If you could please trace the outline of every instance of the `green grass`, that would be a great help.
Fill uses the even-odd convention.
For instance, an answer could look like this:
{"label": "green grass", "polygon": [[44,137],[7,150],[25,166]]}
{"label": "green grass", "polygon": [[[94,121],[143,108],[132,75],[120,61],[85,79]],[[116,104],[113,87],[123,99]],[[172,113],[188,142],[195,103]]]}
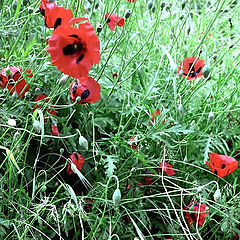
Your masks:
{"label": "green grass", "polygon": [[[235,233],[240,234],[240,220],[239,169],[224,178],[216,178],[205,163],[211,151],[240,158],[235,152],[240,149],[239,106],[240,94],[239,86],[240,58],[239,28],[240,3],[234,0],[192,1],[153,1],[155,12],[148,9],[148,0],[137,0],[134,4],[123,0],[114,1],[58,0],[58,4],[72,9],[75,17],[87,17],[96,30],[97,23],[103,24],[102,32],[98,35],[101,45],[101,57],[100,64],[93,67],[89,75],[100,82],[101,90],[101,100],[93,104],[80,105],[70,102],[70,84],[72,77],[62,86],[57,81],[64,75],[51,64],[46,41],[52,35],[52,30],[46,28],[43,17],[38,12],[40,1],[27,0],[23,1],[1,0],[0,19],[0,67],[19,66],[24,70],[31,68],[34,78],[26,78],[30,86],[30,95],[22,99],[14,97],[7,89],[0,90],[0,239],[135,239],[196,239],[232,239]],[[57,121],[61,137],[52,137],[49,121],[44,124],[44,134],[34,131],[32,118],[34,101],[40,92],[52,98],[42,109],[44,115],[52,101],[56,106],[57,115],[53,118]],[[190,82],[176,75],[177,67],[184,58],[192,56],[199,57],[207,62],[211,70],[209,79],[200,78]],[[210,211],[203,227],[189,227],[184,216],[184,208],[192,200],[208,204]],[[85,159],[84,167],[81,172],[92,185],[91,189],[86,188],[77,175],[66,175],[67,158],[74,151],[81,153]],[[129,8],[132,12],[131,17],[125,21],[124,28],[117,27],[112,33],[104,20],[105,13],[113,12],[122,17]],[[169,160],[177,174],[170,177],[158,170],[162,160]],[[122,197],[118,205],[113,204],[112,196],[119,182]],[[152,171],[153,184],[139,186],[137,182],[143,182],[147,171]],[[161,116],[153,127],[151,123],[151,111],[161,110]],[[79,132],[88,140],[88,151],[79,145]],[[137,136],[138,151],[130,147],[129,140],[132,136]],[[222,195],[220,202],[215,202],[213,195],[219,187]],[[7,122],[10,118],[16,120],[17,126],[9,126]],[[14,156],[15,162],[7,154],[5,148],[9,149]],[[118,74],[118,79],[112,77],[113,72]],[[125,190],[127,184],[131,184],[129,191]],[[213,117],[209,118],[209,112],[213,112]],[[93,7],[98,3],[98,8]]]}

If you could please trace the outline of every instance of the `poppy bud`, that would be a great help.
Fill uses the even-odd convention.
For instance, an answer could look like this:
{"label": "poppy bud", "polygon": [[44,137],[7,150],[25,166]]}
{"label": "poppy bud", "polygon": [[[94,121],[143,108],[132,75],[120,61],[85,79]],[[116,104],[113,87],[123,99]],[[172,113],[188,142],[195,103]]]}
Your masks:
{"label": "poppy bud", "polygon": [[35,10],[31,7],[28,7],[28,10],[31,15],[34,11]]}
{"label": "poppy bud", "polygon": [[178,112],[179,110],[180,114],[183,114],[185,110],[184,109],[183,105],[181,104],[178,105]]}
{"label": "poppy bud", "polygon": [[125,13],[125,19],[128,19],[131,15],[131,10],[129,8]]}
{"label": "poppy bud", "polygon": [[217,58],[217,54],[213,54],[212,59],[213,57],[213,59],[215,62]]}
{"label": "poppy bud", "polygon": [[60,150],[60,154],[63,154],[64,153],[64,149],[62,147]]}
{"label": "poppy bud", "polygon": [[39,95],[41,91],[40,88],[36,88],[35,91],[36,95]]}
{"label": "poppy bud", "polygon": [[161,6],[161,9],[162,11],[165,6],[166,5],[165,2],[162,2],[160,8]]}
{"label": "poppy bud", "polygon": [[204,78],[208,78],[210,73],[210,69],[208,65],[206,65],[202,68],[204,69],[202,71]]}
{"label": "poppy bud", "polygon": [[210,122],[212,122],[214,118],[214,114],[211,110],[211,112],[209,112],[208,118]]}
{"label": "poppy bud", "polygon": [[24,95],[25,98],[28,99],[31,97],[31,93],[30,92],[26,92]]}
{"label": "poppy bud", "polygon": [[17,8],[17,1],[14,1],[12,4],[12,9],[15,11]]}
{"label": "poppy bud", "polygon": [[183,70],[180,70],[179,74],[179,78],[181,78],[183,74]]}
{"label": "poppy bud", "polygon": [[186,1],[183,1],[181,6],[183,11],[183,9],[184,9],[186,5]]}
{"label": "poppy bud", "polygon": [[63,85],[66,83],[69,77],[68,75],[64,75],[58,80],[58,84]]}
{"label": "poppy bud", "polygon": [[156,9],[154,5],[151,10],[152,10],[153,14],[154,13]]}
{"label": "poppy bud", "polygon": [[15,120],[10,118],[9,120],[8,118],[7,124],[10,126],[15,127],[16,125],[16,121]]}
{"label": "poppy bud", "polygon": [[41,131],[41,126],[40,121],[39,121],[35,119],[33,121],[33,127],[36,132],[40,133]]}
{"label": "poppy bud", "polygon": [[15,101],[18,97],[17,92],[15,90],[13,94],[12,93],[12,97]]}
{"label": "poppy bud", "polygon": [[118,205],[121,199],[121,194],[120,189],[117,188],[114,192],[112,197],[114,205]]}
{"label": "poppy bud", "polygon": [[220,188],[219,190],[218,188],[214,194],[214,199],[217,203],[218,202],[221,200],[221,195]]}
{"label": "poppy bud", "polygon": [[102,31],[103,25],[99,23],[97,26],[97,32],[100,33]]}
{"label": "poppy bud", "polygon": [[148,2],[148,9],[151,10],[153,6],[153,2],[154,1],[150,0]]}
{"label": "poppy bud", "polygon": [[43,184],[40,190],[41,192],[45,192],[47,188],[45,184]]}
{"label": "poppy bud", "polygon": [[86,150],[88,150],[88,141],[82,136],[80,136],[79,139],[79,145]]}

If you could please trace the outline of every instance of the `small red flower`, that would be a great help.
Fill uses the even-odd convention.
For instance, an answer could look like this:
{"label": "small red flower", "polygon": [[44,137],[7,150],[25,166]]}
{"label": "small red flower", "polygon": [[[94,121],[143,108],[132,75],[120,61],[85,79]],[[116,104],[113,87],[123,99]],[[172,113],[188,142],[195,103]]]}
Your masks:
{"label": "small red flower", "polygon": [[47,2],[44,0],[41,2],[40,11],[44,16],[45,18],[45,23],[48,28],[52,28],[56,29],[58,26],[63,25],[69,23],[69,22],[73,17],[72,11],[69,9],[65,9],[64,7],[56,5],[54,2]]}
{"label": "small red flower", "polygon": [[190,58],[185,58],[181,63],[178,69],[178,73],[177,74],[178,76],[181,70],[183,71],[183,76],[188,78],[186,79],[190,81],[191,81],[198,77],[202,77],[203,76],[202,71],[205,64],[204,60],[200,59],[201,58],[189,57]]}
{"label": "small red flower", "polygon": [[236,234],[233,236],[233,240],[239,240],[239,238],[238,234]]}
{"label": "small red flower", "polygon": [[[44,99],[44,102],[47,103],[50,101],[50,100],[51,99],[43,94],[39,94],[37,98],[36,98],[34,102],[38,102]],[[54,103],[51,103],[47,108],[47,112],[50,114],[55,116],[57,112],[56,111],[54,108],[55,107],[50,106]],[[35,108],[33,109],[40,108],[45,104],[42,103],[40,104],[36,104],[32,107]]]}
{"label": "small red flower", "polygon": [[118,74],[117,73],[113,73],[112,76],[112,78],[114,78],[118,79]]}
{"label": "small red flower", "polygon": [[57,125],[51,124],[51,131],[53,136],[60,136],[59,131]]}
{"label": "small red flower", "polygon": [[[146,183],[146,185],[151,185],[153,183],[153,179],[151,177],[147,176],[145,176],[144,179]],[[153,176],[153,173],[149,171],[146,172],[146,173]]]}
{"label": "small red flower", "polygon": [[51,56],[51,62],[61,71],[65,74],[74,77],[72,78],[86,77],[91,68],[93,64],[98,64],[100,60],[100,44],[99,40],[94,31],[93,26],[89,22],[85,21],[79,24],[77,28],[70,26],[80,21],[87,20],[82,18],[78,18],[76,19],[72,19],[68,24],[59,26],[53,33],[49,41],[49,46],[47,49]]}
{"label": "small red flower", "polygon": [[165,161],[163,166],[163,162],[161,162],[160,165],[160,169],[164,168],[163,169],[163,170],[168,176],[172,176],[175,175],[175,172],[172,165],[170,163],[166,162]]}
{"label": "small red flower", "polygon": [[238,161],[236,160],[232,157],[225,155],[221,155],[213,152],[209,154],[210,160],[210,162],[206,161],[206,163],[211,169],[212,173],[216,174],[219,178],[224,177],[228,175],[234,171],[238,168]]}
{"label": "small red flower", "polygon": [[131,148],[135,150],[137,149],[137,146],[136,141],[134,136],[130,138],[128,142],[129,143]]}
{"label": "small red flower", "polygon": [[162,117],[161,116],[160,114],[162,113],[158,110],[155,110],[155,112],[151,112],[152,120],[153,124],[155,122],[155,118],[158,116]]}
{"label": "small red flower", "polygon": [[[188,206],[184,208],[186,210],[185,217],[189,226],[193,226],[192,225],[193,222],[198,223],[198,224],[200,227],[203,226],[206,218],[209,213],[209,208],[206,204],[196,203],[191,202]],[[193,213],[190,212],[193,211]]]}
{"label": "small red flower", "polygon": [[125,20],[125,19],[116,15],[112,13],[112,14],[107,13],[106,15],[105,13],[105,18],[107,21],[107,23],[109,27],[111,30],[112,32],[116,26],[123,27]]}
{"label": "small red flower", "polygon": [[129,2],[135,2],[135,0],[126,0]]}
{"label": "small red flower", "polygon": [[0,86],[3,90],[6,86],[11,93],[12,95],[16,90],[17,95],[22,98],[23,98],[25,93],[29,90],[30,86],[26,84],[26,82],[23,78],[21,74],[22,74],[22,71],[20,67],[11,67],[11,66],[7,69],[8,68],[3,68],[0,73]]}
{"label": "small red flower", "polygon": [[100,98],[100,91],[101,89],[99,83],[96,81],[91,77],[81,77],[83,78],[79,78],[77,82],[73,82],[71,85],[71,90],[70,88],[71,94],[71,98],[74,102],[75,101],[77,97],[81,97],[80,103],[93,103],[99,100]]}
{"label": "small red flower", "polygon": [[[74,152],[68,157],[70,157],[72,161],[76,166],[79,171],[81,170],[84,164],[84,160],[85,161],[81,154]],[[67,171],[68,174],[70,175],[74,173],[71,168],[71,163],[68,162]]]}

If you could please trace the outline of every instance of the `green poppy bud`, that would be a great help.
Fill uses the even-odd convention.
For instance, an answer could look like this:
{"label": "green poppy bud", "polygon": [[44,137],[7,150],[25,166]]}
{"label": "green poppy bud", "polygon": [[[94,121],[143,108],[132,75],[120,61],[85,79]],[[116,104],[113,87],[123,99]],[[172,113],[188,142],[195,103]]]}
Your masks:
{"label": "green poppy bud", "polygon": [[208,65],[206,65],[202,68],[204,69],[202,71],[204,78],[208,78],[210,73],[210,69]]}
{"label": "green poppy bud", "polygon": [[209,112],[208,118],[211,123],[214,119],[214,114],[211,110],[211,112]]}
{"label": "green poppy bud", "polygon": [[8,125],[14,127],[16,126],[16,121],[13,119],[9,118],[7,122]]}
{"label": "green poppy bud", "polygon": [[60,150],[60,151],[61,156],[64,152],[64,149],[62,147]]}
{"label": "green poppy bud", "polygon": [[81,101],[81,97],[79,95],[76,99],[76,102],[80,102]]}
{"label": "green poppy bud", "polygon": [[41,91],[40,88],[36,88],[35,91],[36,94],[39,95]]}
{"label": "green poppy bud", "polygon": [[151,10],[153,6],[154,5],[152,0],[149,0],[148,3],[148,9]]}
{"label": "green poppy bud", "polygon": [[86,140],[87,139],[82,136],[80,136],[79,139],[79,144],[83,149],[88,150],[88,141]]}
{"label": "green poppy bud", "polygon": [[24,95],[25,98],[28,99],[31,97],[31,93],[30,92],[26,92]]}
{"label": "green poppy bud", "polygon": [[221,200],[221,194],[220,189],[217,189],[214,194],[214,199],[217,203],[218,202]]}
{"label": "green poppy bud", "polygon": [[161,6],[161,9],[162,11],[165,6],[167,4],[164,2],[162,2],[160,8]]}
{"label": "green poppy bud", "polygon": [[213,57],[213,59],[215,62],[217,58],[217,54],[213,54],[212,59]]}
{"label": "green poppy bud", "polygon": [[100,33],[102,31],[103,25],[99,23],[97,26],[97,32]]}
{"label": "green poppy bud", "polygon": [[64,85],[67,81],[69,77],[68,75],[64,75],[57,81],[59,85]]}
{"label": "green poppy bud", "polygon": [[18,97],[17,92],[15,90],[12,95],[12,97],[15,101]]}
{"label": "green poppy bud", "polygon": [[154,5],[151,10],[152,10],[153,14],[154,13],[156,9]]}
{"label": "green poppy bud", "polygon": [[185,110],[184,109],[183,105],[181,104],[178,105],[178,110],[180,114],[183,114]]}
{"label": "green poppy bud", "polygon": [[114,192],[112,197],[114,205],[118,205],[121,199],[121,194],[120,189],[117,188]]}
{"label": "green poppy bud", "polygon": [[41,126],[40,121],[39,121],[35,119],[33,121],[33,128],[36,132],[40,133],[41,131]]}
{"label": "green poppy bud", "polygon": [[40,190],[41,192],[45,192],[47,188],[45,184],[43,184]]}
{"label": "green poppy bud", "polygon": [[183,70],[180,70],[179,74],[179,78],[181,78],[183,74]]}
{"label": "green poppy bud", "polygon": [[31,15],[34,11],[34,8],[30,7],[28,7],[28,10]]}
{"label": "green poppy bud", "polygon": [[131,10],[129,8],[125,13],[125,19],[128,19],[131,15]]}

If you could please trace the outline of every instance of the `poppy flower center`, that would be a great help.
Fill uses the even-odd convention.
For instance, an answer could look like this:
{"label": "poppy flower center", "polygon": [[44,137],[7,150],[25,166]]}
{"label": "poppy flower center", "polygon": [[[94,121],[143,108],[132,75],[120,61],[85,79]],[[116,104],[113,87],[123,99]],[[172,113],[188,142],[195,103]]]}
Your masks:
{"label": "poppy flower center", "polygon": [[194,65],[193,63],[189,63],[189,70],[190,72],[188,74],[184,73],[185,76],[187,76],[187,75],[192,78],[196,77],[200,72],[202,68],[203,67],[199,67],[197,71],[195,70]]}
{"label": "poppy flower center", "polygon": [[84,57],[84,55],[86,50],[84,45],[85,45],[78,36],[79,35],[73,34],[68,36],[74,38],[74,42],[71,44],[66,45],[63,49],[63,53],[65,56],[77,54],[75,55],[77,56],[76,63],[80,63]]}
{"label": "poppy flower center", "polygon": [[88,89],[84,91],[81,95],[81,99],[86,99],[88,96],[89,98],[90,92]]}

